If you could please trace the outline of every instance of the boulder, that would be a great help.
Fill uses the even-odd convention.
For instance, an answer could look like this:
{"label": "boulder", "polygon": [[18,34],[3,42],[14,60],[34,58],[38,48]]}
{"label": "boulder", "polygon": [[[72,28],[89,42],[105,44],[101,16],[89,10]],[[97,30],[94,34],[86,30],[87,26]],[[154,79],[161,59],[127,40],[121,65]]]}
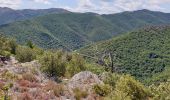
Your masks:
{"label": "boulder", "polygon": [[98,84],[103,84],[103,83],[98,77],[98,76],[88,71],[83,71],[85,72],[81,72],[77,74],[72,77],[68,84],[68,87],[71,89],[77,88],[85,90],[89,89],[88,90],[92,88],[93,85]]}

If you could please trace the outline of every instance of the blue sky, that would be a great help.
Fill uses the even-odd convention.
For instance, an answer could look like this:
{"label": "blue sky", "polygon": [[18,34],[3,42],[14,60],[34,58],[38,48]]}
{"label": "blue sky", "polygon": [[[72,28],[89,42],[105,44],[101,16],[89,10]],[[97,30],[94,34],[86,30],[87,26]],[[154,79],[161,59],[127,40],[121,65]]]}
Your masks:
{"label": "blue sky", "polygon": [[155,11],[169,12],[170,14],[170,0],[0,0],[0,7],[9,7],[15,9],[37,9],[56,8],[62,8],[75,12],[94,12],[102,14],[115,13],[121,12],[124,11],[132,11],[142,9],[147,9]]}

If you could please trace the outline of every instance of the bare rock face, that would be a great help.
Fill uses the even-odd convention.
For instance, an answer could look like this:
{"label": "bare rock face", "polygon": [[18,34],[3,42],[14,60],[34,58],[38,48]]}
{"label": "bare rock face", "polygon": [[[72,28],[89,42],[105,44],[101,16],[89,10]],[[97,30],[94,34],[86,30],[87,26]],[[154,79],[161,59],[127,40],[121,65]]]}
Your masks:
{"label": "bare rock face", "polygon": [[73,76],[71,80],[69,81],[68,86],[70,89],[79,88],[80,89],[87,90],[88,89],[89,90],[93,85],[98,84],[103,84],[103,83],[98,77],[98,76],[88,71],[83,71],[85,72],[81,72]]}

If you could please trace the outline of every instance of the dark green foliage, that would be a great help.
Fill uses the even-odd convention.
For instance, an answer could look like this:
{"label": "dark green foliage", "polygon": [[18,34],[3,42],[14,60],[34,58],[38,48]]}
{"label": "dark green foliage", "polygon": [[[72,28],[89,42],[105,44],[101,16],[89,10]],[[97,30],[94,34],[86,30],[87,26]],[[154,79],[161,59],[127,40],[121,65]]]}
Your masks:
{"label": "dark green foliage", "polygon": [[20,62],[29,62],[34,60],[35,58],[36,60],[36,54],[34,50],[30,48],[22,46],[18,46],[18,48],[16,50],[16,59]]}
{"label": "dark green foliage", "polygon": [[102,15],[86,13],[69,13],[55,14],[51,14],[28,20],[22,21],[0,26],[0,32],[4,32],[5,35],[15,37],[20,44],[24,44],[27,43],[25,42],[30,40],[35,44],[43,48],[62,48],[66,50],[74,50],[84,46],[90,43],[103,40],[109,39],[113,36],[118,34],[121,33],[133,30],[137,28],[144,27],[142,26],[153,24],[155,25],[160,24],[166,24],[170,23],[170,14],[158,12],[154,12],[145,10],[141,10],[141,11],[130,12],[126,12],[117,14],[109,15]]}
{"label": "dark green foliage", "polygon": [[[108,53],[106,52],[111,52],[114,57],[115,55],[114,65],[116,68],[115,72],[123,73],[127,73],[132,75],[143,81],[143,79],[150,77],[155,74],[164,71],[166,67],[167,68],[170,67],[170,52],[169,54],[170,46],[170,27],[168,26],[156,26],[154,27],[150,26],[150,27],[142,29],[138,31],[131,32],[121,36],[116,37],[110,40],[101,42],[94,45],[91,45],[81,49],[79,52],[87,55],[101,57],[101,54]],[[98,51],[97,54],[95,48],[97,44]]]}
{"label": "dark green foliage", "polygon": [[15,54],[16,52],[17,45],[14,39],[7,38],[1,35],[0,36],[0,55],[2,55],[8,57],[12,54]]}
{"label": "dark green foliage", "polygon": [[167,68],[162,72],[155,74],[153,76],[146,79],[145,79],[144,83],[147,85],[155,84],[159,84],[163,82],[166,82],[170,80],[170,72],[169,74],[170,70],[170,67]]}
{"label": "dark green foliage", "polygon": [[76,74],[87,69],[86,68],[85,62],[83,58],[77,54],[70,54],[65,52],[61,50],[58,51],[54,52],[45,52],[43,56],[41,57],[40,58],[40,62],[42,66],[41,68],[43,72],[44,72],[50,77],[60,77],[62,76],[71,77]]}
{"label": "dark green foliage", "polygon": [[41,70],[47,74],[47,76],[52,77],[57,77],[64,76],[66,69],[66,62],[67,62],[63,57],[63,52],[61,51],[57,51],[59,52],[45,52],[44,54],[40,59],[41,66]]}

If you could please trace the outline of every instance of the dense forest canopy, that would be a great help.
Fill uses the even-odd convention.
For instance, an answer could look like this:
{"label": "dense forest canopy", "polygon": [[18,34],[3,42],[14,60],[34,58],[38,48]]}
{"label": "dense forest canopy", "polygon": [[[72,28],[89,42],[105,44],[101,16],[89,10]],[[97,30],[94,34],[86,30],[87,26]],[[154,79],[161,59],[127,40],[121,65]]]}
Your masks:
{"label": "dense forest canopy", "polygon": [[52,13],[37,17],[34,17],[30,19],[22,21],[14,22],[15,23],[5,24],[0,26],[0,32],[4,33],[4,35],[14,37],[19,42],[17,43],[23,44],[30,40],[35,44],[39,46],[40,47],[50,49],[56,49],[60,48],[71,51],[74,50],[78,49],[82,47],[91,43],[103,40],[106,40],[111,38],[117,35],[140,28],[147,25],[152,25],[169,24],[170,22],[170,14],[168,13],[155,12],[147,10],[138,10],[140,11],[128,12],[124,12],[116,14],[101,15],[97,14],[89,13],[57,13]]}

